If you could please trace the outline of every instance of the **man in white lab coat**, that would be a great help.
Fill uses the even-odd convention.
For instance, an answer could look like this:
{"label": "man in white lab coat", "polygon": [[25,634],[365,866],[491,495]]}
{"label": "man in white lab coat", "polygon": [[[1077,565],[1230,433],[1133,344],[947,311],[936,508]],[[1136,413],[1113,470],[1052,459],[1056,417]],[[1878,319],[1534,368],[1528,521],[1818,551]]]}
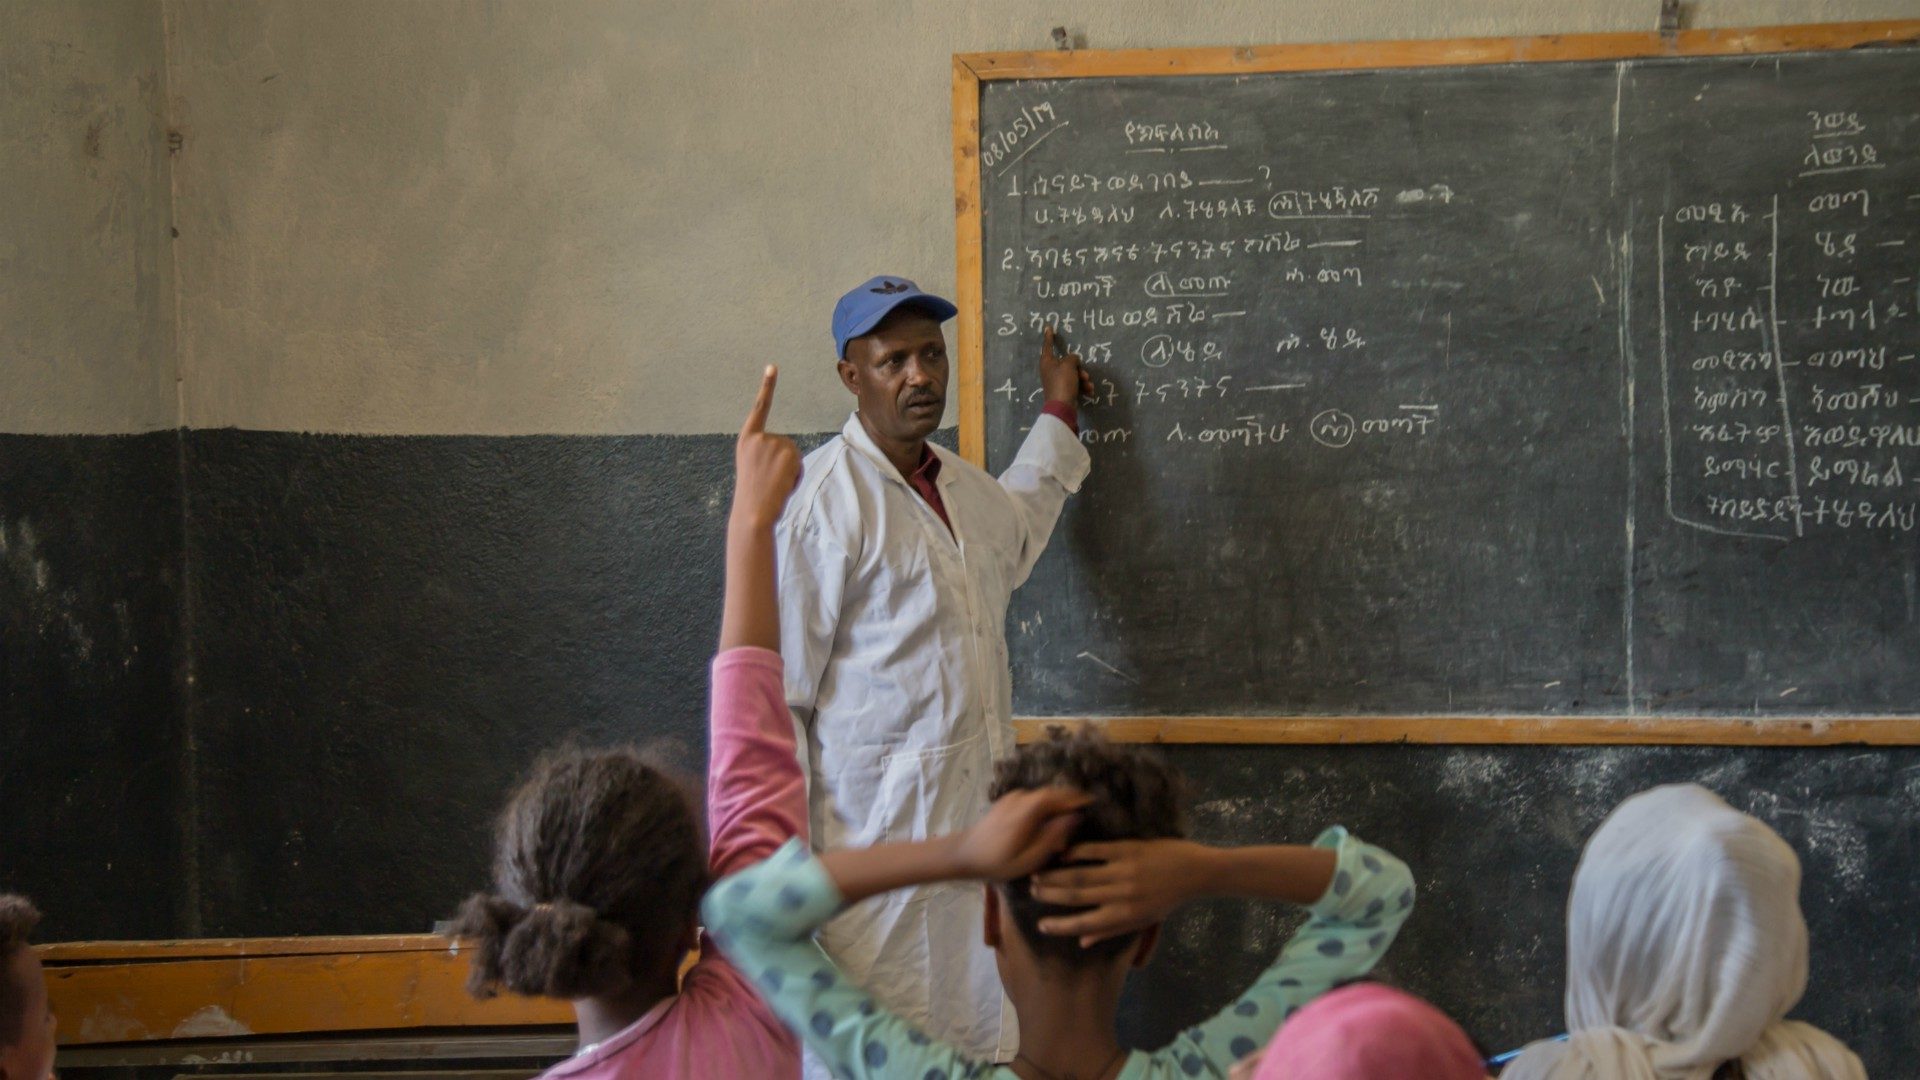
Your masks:
{"label": "man in white lab coat", "polygon": [[[927,439],[944,415],[949,366],[942,326],[958,309],[905,279],[883,275],[843,296],[832,319],[840,379],[858,404],[842,433],[809,455],[779,527],[782,636],[787,694],[808,771],[812,841],[821,850],[940,836],[970,826],[985,810],[993,763],[1013,748],[1005,619],[1011,591],[1023,582],[1043,551],[1067,496],[1078,489],[1091,464],[1077,434],[1076,400],[1092,387],[1076,355],[1060,355],[1048,330],[1038,368],[1046,402],[1014,461],[999,480]],[[828,927],[821,942],[846,974],[926,1032],[983,1061],[1011,1061],[1019,1037],[983,933],[983,897],[978,885],[946,885],[889,894],[851,909]]]}

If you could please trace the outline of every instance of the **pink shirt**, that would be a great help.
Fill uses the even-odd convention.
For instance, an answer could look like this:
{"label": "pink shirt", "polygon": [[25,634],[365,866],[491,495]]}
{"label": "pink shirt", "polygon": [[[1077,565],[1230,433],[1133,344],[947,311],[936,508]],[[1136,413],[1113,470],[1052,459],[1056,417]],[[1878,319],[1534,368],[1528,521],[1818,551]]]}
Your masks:
{"label": "pink shirt", "polygon": [[[743,647],[725,651],[712,661],[708,798],[711,869],[715,880],[763,860],[790,838],[806,838],[807,807],[804,778],[795,756],[794,729],[785,700],[781,655],[760,648]],[[679,994],[661,1002],[635,1023],[548,1070],[543,1077],[570,1080],[707,1080],[718,1077],[786,1079],[798,1075],[798,1043],[766,1006],[755,989],[703,935],[700,960],[685,975]]]}

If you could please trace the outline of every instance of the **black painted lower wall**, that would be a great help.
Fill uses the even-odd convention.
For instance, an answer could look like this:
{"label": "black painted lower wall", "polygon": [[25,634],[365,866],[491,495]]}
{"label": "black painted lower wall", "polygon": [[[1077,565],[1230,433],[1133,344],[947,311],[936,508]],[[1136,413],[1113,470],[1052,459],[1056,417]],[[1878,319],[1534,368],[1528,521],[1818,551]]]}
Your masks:
{"label": "black painted lower wall", "polygon": [[190,925],[184,794],[187,764],[180,685],[180,436],[172,431],[132,436],[40,436],[0,434],[0,890],[29,894],[46,910],[41,935],[47,938],[171,937]]}
{"label": "black painted lower wall", "polygon": [[[717,627],[721,537],[730,485],[730,437],[366,438],[219,430],[187,435],[185,523],[194,682],[188,700],[197,766],[190,791],[155,788],[155,803],[189,808],[196,874],[164,843],[147,859],[193,882],[197,931],[212,935],[422,931],[485,879],[489,822],[501,797],[537,751],[565,739],[647,741],[693,775],[702,767],[705,670]],[[1813,977],[1801,1014],[1852,1041],[1874,1075],[1891,1075],[1916,1054],[1912,972],[1920,969],[1920,911],[1908,899],[1920,855],[1920,750],[1474,747],[1175,748],[1168,753],[1191,777],[1199,834],[1228,842],[1305,838],[1335,820],[1403,855],[1419,872],[1423,898],[1387,965],[1388,976],[1436,999],[1495,1048],[1558,1030],[1565,888],[1585,836],[1620,798],[1654,783],[1698,779],[1770,822],[1803,853]],[[1275,950],[1293,919],[1274,908],[1210,902],[1178,916],[1157,963],[1138,979],[1126,1002],[1131,1037],[1150,1045],[1228,999]],[[10,833],[4,853],[40,864],[32,881],[53,882],[98,855],[83,833],[21,849]],[[94,890],[98,917],[144,934],[145,895],[125,888]],[[110,684],[96,668],[72,666],[35,678],[103,695]],[[96,788],[142,775],[143,759],[106,756]],[[95,742],[129,735],[84,710],[71,714]],[[116,572],[113,544],[84,548],[101,576]],[[128,510],[106,498],[73,511],[119,521]],[[46,475],[44,485],[101,481]],[[0,508],[20,484],[8,473]]]}
{"label": "black painted lower wall", "polygon": [[198,680],[194,701],[206,933],[423,932],[484,881],[490,821],[505,791],[540,749],[568,739],[659,743],[666,758],[693,772],[703,764],[705,666],[717,634],[722,532],[731,485],[731,441],[714,438],[374,438],[211,430],[191,434],[188,517],[197,572],[191,586]]}
{"label": "black painted lower wall", "polygon": [[[1416,870],[1421,899],[1383,966],[1384,976],[1436,1000],[1492,1049],[1504,1049],[1561,1028],[1566,895],[1583,841],[1612,807],[1634,792],[1662,783],[1699,781],[1773,826],[1802,855],[1802,901],[1812,940],[1810,984],[1797,1015],[1848,1039],[1874,1076],[1905,1074],[1920,1045],[1915,1026],[1914,972],[1920,969],[1920,908],[1911,897],[1920,858],[1920,750],[1365,746],[1361,747],[1184,748],[1171,754],[1193,781],[1196,831],[1205,838],[1241,842],[1304,838],[1335,821],[1403,856]],[[1199,1003],[1216,1008],[1253,977],[1298,920],[1246,904],[1212,903],[1180,916],[1158,962],[1129,1002],[1137,1031],[1157,1039],[1170,1036]]]}

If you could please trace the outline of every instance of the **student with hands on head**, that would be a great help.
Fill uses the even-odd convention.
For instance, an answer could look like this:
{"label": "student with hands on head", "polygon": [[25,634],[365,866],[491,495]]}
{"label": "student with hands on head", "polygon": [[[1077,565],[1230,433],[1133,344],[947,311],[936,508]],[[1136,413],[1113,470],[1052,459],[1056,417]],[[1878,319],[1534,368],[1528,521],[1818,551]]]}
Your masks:
{"label": "student with hands on head", "polygon": [[[1185,841],[1176,773],[1139,749],[1117,746],[1088,728],[1071,734],[1058,728],[998,764],[990,810],[972,827],[944,837],[813,854],[798,842],[713,888],[703,907],[707,925],[780,1015],[837,1076],[947,1080],[986,1075],[1027,1080],[1099,1080],[1225,1076],[1234,1062],[1264,1045],[1286,1017],[1326,989],[1371,970],[1413,907],[1413,879],[1401,861],[1332,827],[1309,846],[1283,845],[1227,849]],[[931,1039],[846,978],[812,939],[817,929],[846,905],[895,889],[952,881],[984,882],[984,935],[1021,1025],[1021,1045],[1010,1065],[993,1066]],[[1115,1020],[1126,976],[1150,960],[1162,919],[1182,902],[1209,895],[1282,900],[1309,906],[1311,918],[1238,1001],[1155,1052],[1126,1051],[1117,1042]]]}
{"label": "student with hands on head", "polygon": [[[639,1080],[643,1078],[794,1077],[800,1069],[799,1044],[738,970],[697,934],[697,900],[711,878],[755,864],[793,837],[806,835],[805,779],[794,756],[793,725],[784,700],[775,573],[774,526],[800,474],[800,455],[791,440],[765,432],[777,374],[770,366],[737,442],[735,491],[727,538],[725,595],[718,654],[712,663],[707,811],[712,850],[702,850],[695,809],[681,785],[628,748],[560,751],[544,758],[501,815],[492,889],[468,900],[456,928],[475,947],[470,987],[483,998],[502,990],[572,1000],[582,1049],[547,1072],[549,1080]],[[701,956],[676,982],[684,956],[698,945]]]}

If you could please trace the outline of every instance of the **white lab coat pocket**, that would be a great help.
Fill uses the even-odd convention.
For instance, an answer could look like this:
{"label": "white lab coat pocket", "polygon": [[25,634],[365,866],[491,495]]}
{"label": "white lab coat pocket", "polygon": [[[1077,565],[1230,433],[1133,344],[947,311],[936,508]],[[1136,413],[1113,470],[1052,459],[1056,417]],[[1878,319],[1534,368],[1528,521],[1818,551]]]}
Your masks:
{"label": "white lab coat pocket", "polygon": [[878,806],[886,808],[886,841],[919,841],[956,832],[971,825],[986,802],[974,759],[986,753],[983,736],[975,735],[959,742],[919,749],[904,749],[882,757]]}

